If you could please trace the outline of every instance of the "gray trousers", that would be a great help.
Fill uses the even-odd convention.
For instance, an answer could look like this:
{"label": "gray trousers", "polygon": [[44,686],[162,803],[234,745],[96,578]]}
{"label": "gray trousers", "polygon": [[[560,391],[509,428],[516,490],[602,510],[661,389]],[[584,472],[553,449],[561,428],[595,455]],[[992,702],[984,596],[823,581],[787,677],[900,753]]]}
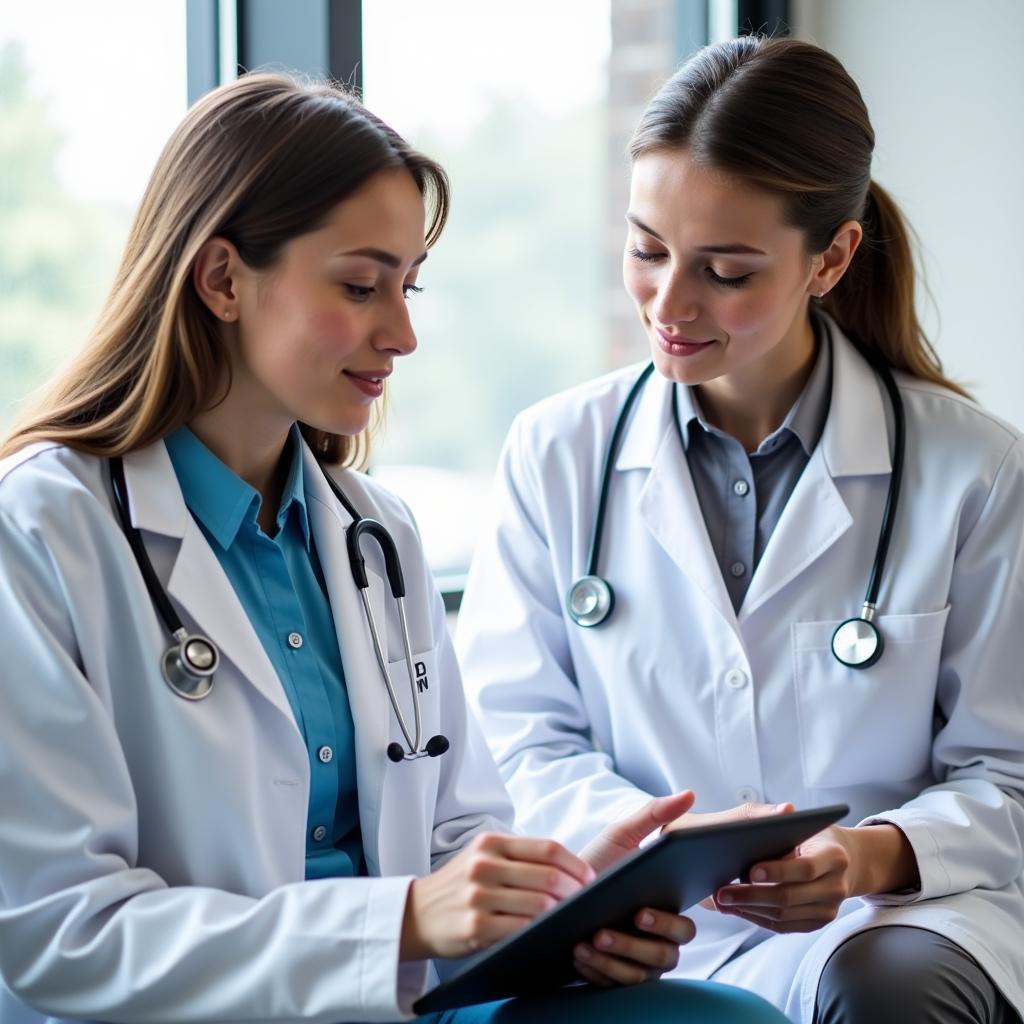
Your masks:
{"label": "gray trousers", "polygon": [[978,965],[961,947],[938,933],[908,926],[886,926],[858,933],[838,947],[827,962],[818,984],[814,1024],[1018,1024],[1020,1018]]}

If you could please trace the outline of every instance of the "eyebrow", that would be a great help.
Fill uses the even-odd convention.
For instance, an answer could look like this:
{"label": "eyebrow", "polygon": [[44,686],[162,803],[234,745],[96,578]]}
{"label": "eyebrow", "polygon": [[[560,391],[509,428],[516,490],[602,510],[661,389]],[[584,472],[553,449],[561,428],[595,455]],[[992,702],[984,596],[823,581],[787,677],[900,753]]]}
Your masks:
{"label": "eyebrow", "polygon": [[[719,254],[738,254],[767,255],[764,251],[741,243],[734,243],[730,244],[699,246],[696,252]],[[647,234],[663,242],[665,241],[659,234],[631,213],[626,213],[626,219]]]}
{"label": "eyebrow", "polygon": [[[392,269],[400,268],[402,262],[397,256],[384,250],[372,247],[364,248],[336,253],[334,257],[345,256],[360,256],[369,258],[381,263]],[[421,264],[427,259],[428,253],[424,251],[418,258],[413,261],[412,266],[417,266]]]}

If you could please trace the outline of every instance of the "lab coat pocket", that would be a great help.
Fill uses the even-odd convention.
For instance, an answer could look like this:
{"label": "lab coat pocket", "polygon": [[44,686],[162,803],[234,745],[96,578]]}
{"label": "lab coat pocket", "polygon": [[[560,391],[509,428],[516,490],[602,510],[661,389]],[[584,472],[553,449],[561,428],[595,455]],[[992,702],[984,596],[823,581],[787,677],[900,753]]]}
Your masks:
{"label": "lab coat pocket", "polygon": [[921,614],[879,616],[875,621],[886,643],[882,657],[868,669],[850,669],[832,655],[831,640],[839,621],[793,623],[792,630],[795,691],[804,782],[810,788],[830,788],[914,778],[928,770],[932,740],[936,686],[944,629],[949,610],[949,605],[938,611]]}

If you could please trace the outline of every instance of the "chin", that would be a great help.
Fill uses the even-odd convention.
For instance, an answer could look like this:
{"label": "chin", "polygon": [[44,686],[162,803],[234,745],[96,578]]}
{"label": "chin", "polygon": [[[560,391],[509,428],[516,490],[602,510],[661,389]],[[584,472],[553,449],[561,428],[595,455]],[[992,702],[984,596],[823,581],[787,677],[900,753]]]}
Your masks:
{"label": "chin", "polygon": [[336,412],[318,415],[299,416],[299,419],[313,429],[327,433],[343,436],[355,436],[363,432],[369,427],[371,418],[368,410],[361,410],[357,412],[350,411],[343,415]]}
{"label": "chin", "polygon": [[660,375],[667,379],[683,385],[696,386],[720,376],[722,371],[709,360],[705,362],[700,356],[691,358],[667,356],[655,343],[650,354],[656,370]]}

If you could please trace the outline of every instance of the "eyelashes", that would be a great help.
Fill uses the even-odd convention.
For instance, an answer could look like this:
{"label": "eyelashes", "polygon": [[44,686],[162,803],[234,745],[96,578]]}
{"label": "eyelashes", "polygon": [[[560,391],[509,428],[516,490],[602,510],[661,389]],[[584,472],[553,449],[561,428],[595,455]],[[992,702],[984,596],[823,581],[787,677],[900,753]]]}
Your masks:
{"label": "eyelashes", "polygon": [[741,287],[752,277],[752,273],[730,278],[723,277],[717,274],[709,267],[706,270],[707,275],[714,283],[722,286],[735,288]]}
{"label": "eyelashes", "polygon": [[[741,287],[753,277],[753,272],[735,277],[724,277],[718,274],[710,267],[706,267],[705,272],[709,280],[714,284],[724,287],[735,288]],[[662,258],[661,254],[642,251],[635,247],[627,249],[629,255],[634,259],[643,263],[649,263],[654,262]]]}
{"label": "eyelashes", "polygon": [[[377,288],[372,286],[361,286],[347,283],[342,285],[350,297],[355,300],[361,302],[368,300],[372,295],[376,293]],[[421,294],[425,289],[421,286],[407,284],[403,286],[403,297],[408,298],[412,295],[416,295]]]}

